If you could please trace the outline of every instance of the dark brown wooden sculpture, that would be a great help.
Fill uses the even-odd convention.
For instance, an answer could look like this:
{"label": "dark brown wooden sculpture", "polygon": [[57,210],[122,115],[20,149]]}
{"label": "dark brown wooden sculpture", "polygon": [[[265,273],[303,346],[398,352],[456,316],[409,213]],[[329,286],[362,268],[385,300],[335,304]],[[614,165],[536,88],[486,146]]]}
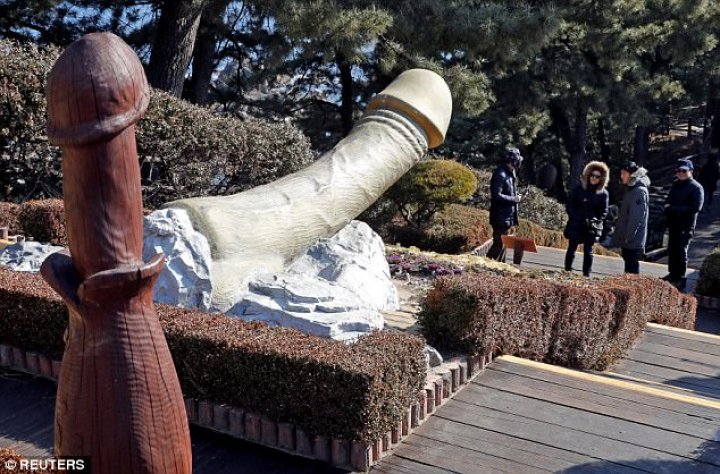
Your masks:
{"label": "dark brown wooden sculpture", "polygon": [[87,35],[70,45],[56,62],[48,78],[48,140],[63,147],[64,196],[69,252],[53,254],[42,266],[42,275],[65,300],[70,312],[70,325],[59,381],[56,405],[55,456],[91,456],[92,471],[98,473],[188,473],[192,471],[189,431],[181,390],[170,353],[152,303],[152,287],[165,262],[161,254],[146,264],[142,259],[143,226],[139,168],[136,149],[134,124],[146,110],[149,100],[149,88],[138,57],[120,38],[107,32]]}

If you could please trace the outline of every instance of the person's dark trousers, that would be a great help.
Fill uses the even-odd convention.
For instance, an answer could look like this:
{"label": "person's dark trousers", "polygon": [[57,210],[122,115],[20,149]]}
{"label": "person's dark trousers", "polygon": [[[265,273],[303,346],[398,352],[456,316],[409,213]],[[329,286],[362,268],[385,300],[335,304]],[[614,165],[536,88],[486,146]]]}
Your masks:
{"label": "person's dark trousers", "polygon": [[593,258],[594,254],[593,252],[594,240],[584,242],[579,240],[570,240],[565,257],[565,271],[571,271],[577,248],[581,243],[583,244],[584,252],[582,271],[584,276],[589,276],[592,270]]}
{"label": "person's dark trousers", "polygon": [[487,258],[493,259],[499,261],[504,261],[505,255],[505,250],[502,241],[502,235],[508,235],[509,227],[493,227],[493,241],[492,245],[486,254]]}
{"label": "person's dark trousers", "polygon": [[668,251],[668,269],[670,280],[679,280],[685,276],[688,260],[687,254],[691,238],[691,232],[686,230],[676,229],[669,228]]}
{"label": "person's dark trousers", "polygon": [[641,249],[634,249],[622,248],[621,254],[624,261],[624,272],[632,274],[639,274],[639,261],[642,253]]}

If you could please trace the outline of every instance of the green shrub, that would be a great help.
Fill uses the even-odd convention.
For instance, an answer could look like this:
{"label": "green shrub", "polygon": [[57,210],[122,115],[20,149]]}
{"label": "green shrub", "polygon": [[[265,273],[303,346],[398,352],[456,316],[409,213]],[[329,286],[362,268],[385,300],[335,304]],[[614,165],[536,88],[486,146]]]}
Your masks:
{"label": "green shrub", "polygon": [[700,270],[696,293],[702,295],[720,298],[720,247],[717,247],[705,258]]}
{"label": "green shrub", "polygon": [[420,228],[429,222],[434,214],[450,204],[462,202],[470,198],[473,194],[477,186],[477,181],[471,170],[462,164],[449,160],[426,160],[417,164],[386,192],[386,198],[393,202],[408,223]]}
{"label": "green shrub", "polygon": [[243,121],[230,117],[219,116],[206,108],[199,107],[160,91],[153,91],[148,111],[138,124],[137,133],[138,152],[143,168],[144,182],[143,191],[144,201],[148,207],[156,207],[169,201],[196,196],[233,194],[259,185],[268,183],[308,165],[313,159],[308,140],[296,127],[282,123],[271,123],[253,119]]}
{"label": "green shrub", "polygon": [[68,246],[65,221],[64,204],[62,200],[56,199],[50,199],[48,200],[34,200],[25,202],[21,205],[17,220],[23,234],[39,242],[62,246]]}
{"label": "green shrub", "polygon": [[[149,109],[136,127],[138,153],[142,168],[144,202],[147,207],[156,207],[168,201],[192,196],[228,194],[269,182],[307,165],[313,158],[307,138],[292,125],[254,120],[240,120],[215,113],[209,109],[196,106],[153,89]],[[60,196],[62,180],[59,149],[48,144],[46,134],[45,79],[60,51],[55,48],[38,49],[35,45],[0,40],[0,136],[0,194],[5,200],[20,201],[35,198]]]}
{"label": "green shrub", "polygon": [[61,177],[60,152],[57,147],[49,145],[46,134],[46,121],[45,80],[51,66],[59,54],[59,49],[51,47],[41,49],[33,44],[19,44],[0,39],[0,124],[0,199],[5,200],[19,201],[31,198],[54,197],[61,195]]}
{"label": "green shrub", "polygon": [[[423,339],[406,333],[386,331],[372,333],[351,344],[304,334],[292,329],[268,326],[260,322],[247,322],[232,318],[162,305],[155,305],[185,395],[234,406],[284,422],[295,423],[311,434],[355,440],[369,441],[378,439],[397,425],[408,407],[416,402],[425,382],[426,368]],[[39,276],[0,269],[0,342],[59,358],[63,349],[63,334],[68,323],[67,309],[60,299]]]}

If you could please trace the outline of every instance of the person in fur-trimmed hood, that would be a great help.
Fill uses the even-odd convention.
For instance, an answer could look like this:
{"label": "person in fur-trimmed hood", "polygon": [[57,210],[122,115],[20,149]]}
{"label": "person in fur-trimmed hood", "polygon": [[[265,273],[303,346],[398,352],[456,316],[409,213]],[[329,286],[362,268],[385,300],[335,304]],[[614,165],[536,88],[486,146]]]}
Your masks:
{"label": "person in fur-trimmed hood", "polygon": [[565,257],[565,271],[572,271],[572,266],[578,245],[583,244],[584,256],[582,270],[584,276],[589,277],[592,269],[593,257],[593,247],[600,237],[603,230],[603,223],[608,210],[609,195],[606,189],[609,179],[609,170],[607,165],[598,161],[591,161],[584,167],[581,177],[581,182],[571,192],[566,207],[568,215],[568,221],[563,234],[569,241]]}
{"label": "person in fur-trimmed hood", "polygon": [[639,260],[643,256],[647,237],[647,229],[649,213],[649,193],[648,188],[650,184],[646,169],[629,160],[621,167],[620,174],[621,183],[627,188],[621,204],[615,229],[612,240],[612,246],[621,248],[621,254],[624,261],[624,273],[639,273]]}

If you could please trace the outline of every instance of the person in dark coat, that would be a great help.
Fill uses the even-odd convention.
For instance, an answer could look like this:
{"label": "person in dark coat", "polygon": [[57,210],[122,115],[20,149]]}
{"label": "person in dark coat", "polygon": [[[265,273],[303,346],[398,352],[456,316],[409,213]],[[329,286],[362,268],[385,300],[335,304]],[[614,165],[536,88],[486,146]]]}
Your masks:
{"label": "person in dark coat", "polygon": [[685,274],[687,269],[687,254],[690,241],[694,233],[698,213],[702,208],[704,197],[703,187],[693,178],[693,163],[688,159],[680,159],[676,171],[676,179],[671,186],[664,207],[669,235],[668,244],[668,268],[669,274],[663,279],[672,283],[682,290],[685,286],[686,282]]}
{"label": "person in dark coat", "polygon": [[703,212],[709,210],[712,204],[714,194],[717,189],[717,183],[720,178],[720,167],[718,163],[716,154],[713,154],[708,157],[707,161],[701,170],[698,181],[699,181],[703,188],[705,200],[703,208]]}
{"label": "person in dark coat", "polygon": [[618,218],[612,240],[612,246],[621,248],[621,254],[624,261],[624,273],[639,273],[639,262],[644,253],[647,236],[647,229],[649,213],[649,193],[648,188],[650,184],[646,169],[639,166],[634,162],[628,161],[621,167],[620,176],[621,183],[627,188],[623,197],[618,214]]}
{"label": "person in dark coat", "polygon": [[608,211],[609,195],[606,189],[609,178],[609,169],[604,163],[597,161],[591,161],[584,167],[581,178],[581,182],[572,190],[566,206],[568,220],[564,233],[569,242],[565,257],[565,271],[572,271],[572,266],[578,245],[583,244],[584,256],[582,270],[584,276],[589,277],[592,269],[593,257],[593,247],[603,233],[604,220]]}
{"label": "person in dark coat", "polygon": [[518,204],[522,198],[517,189],[517,182],[516,171],[521,165],[523,158],[517,148],[507,148],[505,153],[502,164],[496,168],[492,175],[490,187],[491,191],[490,222],[493,229],[493,243],[487,253],[487,257],[500,261],[504,260],[505,251],[502,241],[502,235],[507,235],[511,227],[518,225]]}

